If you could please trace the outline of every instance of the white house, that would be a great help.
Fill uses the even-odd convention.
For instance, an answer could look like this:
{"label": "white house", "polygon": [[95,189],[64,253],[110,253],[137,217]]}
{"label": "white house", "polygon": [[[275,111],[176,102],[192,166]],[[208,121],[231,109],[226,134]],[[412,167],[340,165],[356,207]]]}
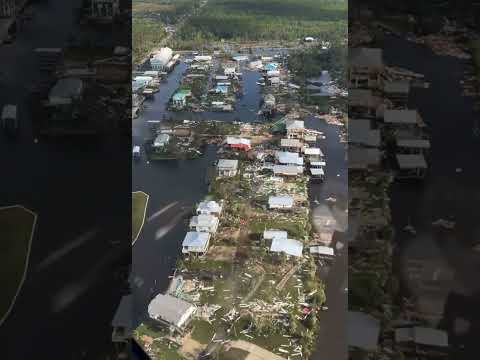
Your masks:
{"label": "white house", "polygon": [[298,139],[290,138],[288,139],[281,139],[280,142],[280,146],[285,149],[288,150],[295,151],[300,152],[303,146],[300,140]]}
{"label": "white house", "polygon": [[196,306],[178,298],[169,295],[159,294],[149,303],[148,312],[150,318],[169,326],[171,331],[183,331],[190,321],[197,310]]}
{"label": "white house", "polygon": [[304,133],[305,129],[304,121],[300,120],[292,119],[287,119],[285,123],[286,127],[287,134],[287,138],[302,138]]}
{"label": "white house", "polygon": [[152,70],[161,71],[163,71],[172,58],[173,54],[173,52],[171,48],[165,47],[163,48],[162,48],[150,59],[150,63]]}
{"label": "white house", "polygon": [[193,253],[201,254],[205,254],[208,249],[209,244],[211,236],[210,233],[204,232],[188,232],[186,235],[182,244],[182,253],[186,254]]}
{"label": "white house", "polygon": [[218,161],[217,168],[217,173],[219,177],[231,177],[236,175],[238,171],[238,160],[225,159],[221,159]]}
{"label": "white house", "polygon": [[303,174],[304,169],[303,166],[283,165],[274,165],[273,169],[274,175],[293,176],[297,176]]}
{"label": "white house", "polygon": [[293,197],[289,196],[270,196],[268,200],[269,208],[272,209],[290,209],[293,207],[294,201]]}
{"label": "white house", "polygon": [[220,216],[222,209],[222,204],[215,201],[201,201],[197,208],[197,215],[202,215],[200,214],[209,215],[214,215],[218,217]]}
{"label": "white house", "polygon": [[208,214],[201,214],[191,218],[190,223],[190,229],[198,232],[202,232],[215,233],[217,230],[219,224],[219,220],[216,216]]}
{"label": "white house", "polygon": [[298,153],[294,152],[287,152],[277,151],[276,153],[276,157],[279,163],[279,164],[290,165],[296,165],[303,166],[304,164],[304,159]]}
{"label": "white house", "polygon": [[226,67],[224,70],[224,75],[230,78],[232,78],[236,76],[236,68],[234,67]]}
{"label": "white house", "polygon": [[263,234],[263,239],[268,240],[272,240],[275,238],[288,238],[288,235],[286,231],[280,230],[271,229],[269,230],[265,230]]}
{"label": "white house", "polygon": [[280,253],[284,253],[289,256],[302,257],[303,245],[300,241],[286,238],[280,238],[276,237],[272,239],[272,243],[270,249],[271,252]]}

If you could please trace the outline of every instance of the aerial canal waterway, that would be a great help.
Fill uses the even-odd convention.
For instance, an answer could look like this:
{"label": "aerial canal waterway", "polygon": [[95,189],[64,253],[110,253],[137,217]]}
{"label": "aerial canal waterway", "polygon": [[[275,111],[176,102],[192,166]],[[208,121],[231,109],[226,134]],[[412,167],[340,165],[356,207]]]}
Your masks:
{"label": "aerial canal waterway", "polygon": [[[148,304],[155,295],[166,290],[177,260],[181,253],[181,244],[187,230],[188,217],[193,206],[205,196],[208,190],[205,180],[208,168],[217,158],[215,145],[208,145],[202,157],[192,160],[149,161],[144,157],[132,166],[132,191],[143,191],[150,196],[145,218],[145,224],[133,248],[133,288],[135,299],[135,310],[137,325],[145,318]],[[191,112],[167,112],[168,101],[177,88],[187,67],[182,61],[169,75],[166,82],[161,83],[159,92],[155,94],[153,99],[145,101],[143,109],[139,117],[133,120],[133,145],[142,146],[146,140],[153,137],[147,121],[173,118],[177,120],[211,120],[248,122],[263,121],[257,114],[261,103],[261,90],[257,82],[260,77],[259,73],[243,69],[243,96],[238,100],[235,111],[230,113],[210,112],[197,113]],[[339,142],[340,128],[313,117],[306,117],[304,126],[323,132],[326,139],[318,139],[318,145],[327,157],[326,180],[321,184],[311,184],[310,189],[310,198],[314,217],[317,210],[325,208],[333,213],[340,225],[338,229],[344,229],[346,225],[347,184],[348,184],[344,144]],[[339,319],[346,318],[346,295],[342,287],[346,274],[346,257],[341,254],[326,279],[329,310],[322,313],[321,326],[327,329],[320,334],[319,346],[324,347],[319,353],[334,358],[333,354],[341,354],[344,348],[345,326]],[[337,199],[336,203],[330,205],[324,200],[330,197]]]}
{"label": "aerial canal waterway", "polygon": [[[430,155],[430,173],[423,184],[394,184],[391,193],[391,205],[396,234],[396,242],[399,248],[399,263],[402,269],[408,260],[418,259],[434,261],[438,264],[444,264],[444,268],[455,273],[455,279],[451,287],[443,289],[443,299],[438,299],[443,305],[444,320],[441,324],[449,330],[451,343],[455,345],[459,357],[473,354],[476,348],[477,337],[480,321],[476,304],[480,298],[478,275],[480,253],[472,248],[477,243],[480,232],[479,218],[477,209],[480,198],[478,157],[480,153],[480,141],[473,133],[475,123],[478,119],[478,113],[474,113],[474,99],[462,96],[461,81],[469,65],[467,61],[451,57],[443,57],[436,55],[427,48],[397,37],[389,36],[384,43],[384,51],[387,63],[409,69],[425,75],[425,79],[430,82],[430,89],[413,89],[410,107],[417,108],[425,121],[429,124],[432,147]],[[455,222],[455,228],[447,231],[436,231],[431,223],[439,219],[443,219]],[[455,329],[459,323],[454,320],[465,319],[469,325],[463,335]],[[402,229],[409,223],[416,229],[417,234],[413,236]],[[410,286],[406,280],[405,285]]]}

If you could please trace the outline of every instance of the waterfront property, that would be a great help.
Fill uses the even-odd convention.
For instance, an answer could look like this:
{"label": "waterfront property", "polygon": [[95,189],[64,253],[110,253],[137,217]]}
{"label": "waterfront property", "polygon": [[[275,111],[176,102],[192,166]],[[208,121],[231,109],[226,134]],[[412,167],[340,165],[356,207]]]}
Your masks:
{"label": "waterfront property", "polygon": [[268,200],[268,204],[270,209],[290,209],[294,206],[294,201],[293,197],[289,196],[270,196]]}
{"label": "waterfront property", "polygon": [[287,231],[270,229],[271,230],[265,230],[263,233],[263,239],[266,240],[272,240],[275,238],[287,238],[288,236],[288,235]]}
{"label": "waterfront property", "polygon": [[373,148],[365,148],[354,146],[350,146],[348,150],[348,165],[349,169],[356,170],[366,170],[372,168],[377,168],[381,165],[382,155],[379,149]]}
{"label": "waterfront property", "polygon": [[273,171],[274,175],[291,176],[298,176],[302,174],[304,170],[303,166],[287,165],[274,165],[273,167]]}
{"label": "waterfront property", "polygon": [[305,131],[305,127],[304,122],[303,120],[290,119],[286,119],[285,123],[286,129],[286,134],[288,139],[302,139],[304,135]]}
{"label": "waterfront property", "polygon": [[168,134],[159,134],[155,139],[153,143],[153,147],[157,150],[164,150],[169,143],[170,141],[170,135]]}
{"label": "waterfront property", "polygon": [[350,119],[348,126],[348,140],[349,144],[360,146],[369,147],[374,147],[378,148],[381,144],[381,138],[380,129],[372,129],[372,121],[369,119]]}
{"label": "waterfront property", "polygon": [[385,82],[384,87],[384,94],[387,99],[391,100],[394,104],[399,105],[405,105],[408,103],[408,99],[410,91],[410,81],[406,80],[397,80],[395,81],[391,81]]}
{"label": "waterfront property", "polygon": [[302,142],[298,139],[281,139],[281,141],[280,145],[285,151],[300,152],[303,147],[303,146]]}
{"label": "waterfront property", "polygon": [[382,98],[378,96],[373,96],[372,90],[368,89],[349,89],[348,98],[348,108],[349,114],[358,114],[364,116],[375,117],[378,110],[382,104]]}
{"label": "waterfront property", "polygon": [[216,216],[208,214],[201,214],[191,218],[189,225],[191,230],[198,232],[206,232],[214,234],[217,230],[219,224],[219,220]]}
{"label": "waterfront property", "polygon": [[227,137],[225,141],[226,146],[230,147],[230,148],[243,150],[247,151],[251,149],[251,142],[249,139],[233,137]]}
{"label": "waterfront property", "polygon": [[296,152],[287,152],[277,151],[275,154],[277,160],[279,164],[286,165],[296,165],[303,166],[304,164],[304,159]]}
{"label": "waterfront property", "polygon": [[421,354],[427,352],[434,358],[434,356],[439,356],[435,358],[447,358],[449,344],[447,332],[442,330],[419,326],[414,326],[412,327],[399,328],[395,329],[395,345],[397,349],[409,354]]}
{"label": "waterfront property", "polygon": [[219,217],[222,211],[222,204],[218,202],[214,201],[204,201],[200,202],[196,210],[196,211],[198,215],[202,214],[209,215],[214,215],[218,217]]}
{"label": "waterfront property", "polygon": [[184,109],[187,105],[187,98],[191,96],[192,95],[190,90],[179,90],[173,95],[172,99],[173,107],[178,110],[180,110]]}
{"label": "waterfront property", "polygon": [[398,172],[395,176],[399,179],[421,179],[425,177],[428,166],[424,157],[422,154],[397,154],[396,158],[398,166]]}
{"label": "waterfront property", "polygon": [[355,349],[360,349],[366,351],[374,351],[378,348],[378,344],[380,333],[380,321],[369,314],[357,311],[348,311],[348,346]]}
{"label": "waterfront property", "polygon": [[348,70],[348,82],[349,88],[379,88],[382,84],[382,74],[384,70],[383,55],[382,49],[376,48],[354,48],[349,51],[348,60],[349,67]]}
{"label": "waterfront property", "polygon": [[232,177],[236,175],[238,171],[238,160],[224,159],[220,159],[217,164],[217,175],[220,177]]}
{"label": "waterfront property", "polygon": [[183,241],[182,246],[182,253],[187,254],[192,254],[203,255],[207,252],[210,242],[211,234],[207,232],[199,232],[193,231],[187,233]]}
{"label": "waterfront property", "polygon": [[157,321],[162,324],[167,326],[173,334],[175,331],[182,332],[192,319],[197,310],[196,306],[178,298],[169,295],[159,294],[148,304],[148,313],[150,318]]}

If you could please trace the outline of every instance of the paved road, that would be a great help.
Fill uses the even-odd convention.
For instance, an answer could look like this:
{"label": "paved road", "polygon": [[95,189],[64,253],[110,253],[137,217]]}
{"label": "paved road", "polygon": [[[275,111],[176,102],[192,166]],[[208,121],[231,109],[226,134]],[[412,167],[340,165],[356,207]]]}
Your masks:
{"label": "paved road", "polygon": [[[130,176],[130,147],[125,145],[125,139],[111,137],[108,142],[80,141],[46,142],[42,140],[35,144],[31,125],[37,115],[29,113],[27,105],[28,89],[39,77],[32,52],[35,47],[63,47],[70,32],[80,31],[74,25],[73,10],[81,1],[52,0],[47,2],[37,2],[33,5],[34,19],[26,24],[14,44],[0,47],[1,68],[0,73],[0,106],[9,103],[18,103],[21,121],[21,134],[18,140],[10,141],[0,134],[1,174],[0,205],[22,204],[38,214],[38,230],[33,241],[28,275],[12,313],[0,329],[3,359],[55,358],[62,359],[80,358],[79,352],[86,351],[85,357],[94,358],[97,351],[107,345],[111,334],[110,322],[120,298],[119,280],[113,272],[119,265],[130,262],[130,216],[131,202],[127,194],[131,193]],[[127,246],[112,248],[110,241],[123,241]]]}

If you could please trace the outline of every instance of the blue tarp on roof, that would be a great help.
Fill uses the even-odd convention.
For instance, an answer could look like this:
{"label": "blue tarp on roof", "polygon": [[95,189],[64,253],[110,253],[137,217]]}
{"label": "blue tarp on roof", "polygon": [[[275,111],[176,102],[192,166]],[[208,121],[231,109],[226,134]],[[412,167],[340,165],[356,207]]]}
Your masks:
{"label": "blue tarp on roof", "polygon": [[278,69],[278,64],[274,63],[267,63],[266,65],[265,63],[264,69],[267,71],[273,71]]}
{"label": "blue tarp on roof", "polygon": [[228,86],[222,85],[217,85],[216,89],[214,90],[218,93],[227,94],[228,92]]}

